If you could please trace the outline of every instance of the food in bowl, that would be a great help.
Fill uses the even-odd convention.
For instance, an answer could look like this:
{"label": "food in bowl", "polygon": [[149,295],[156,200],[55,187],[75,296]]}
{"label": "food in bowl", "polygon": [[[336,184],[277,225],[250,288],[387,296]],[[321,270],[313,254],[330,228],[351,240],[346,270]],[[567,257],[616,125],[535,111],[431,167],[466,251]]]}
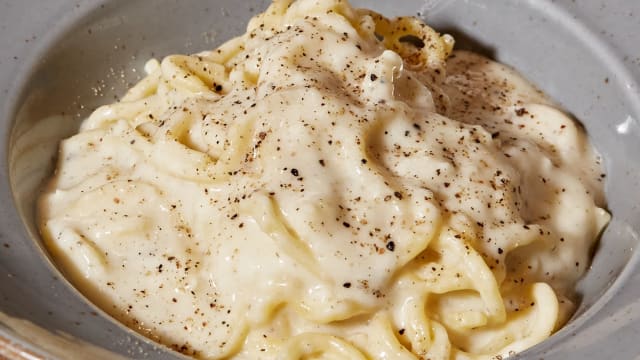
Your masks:
{"label": "food in bowl", "polygon": [[45,244],[67,277],[94,303],[131,328],[178,351],[199,358],[301,358],[486,359],[510,356],[547,338],[568,320],[573,310],[573,286],[588,267],[590,250],[611,216],[605,211],[600,160],[581,127],[513,69],[466,51],[453,51],[453,40],[410,16],[390,20],[369,10],[353,9],[346,1],[276,0],[264,13],[251,20],[246,33],[217,48],[194,55],[175,55],[146,64],[147,76],[116,103],[101,107],[83,122],[80,132],[61,143],[56,172],[39,200],[39,224]]}

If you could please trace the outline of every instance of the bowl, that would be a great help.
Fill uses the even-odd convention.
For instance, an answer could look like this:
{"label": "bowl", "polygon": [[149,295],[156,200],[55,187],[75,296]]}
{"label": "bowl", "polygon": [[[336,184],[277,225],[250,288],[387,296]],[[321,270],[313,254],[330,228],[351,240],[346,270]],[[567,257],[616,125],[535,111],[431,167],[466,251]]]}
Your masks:
{"label": "bowl", "polygon": [[[96,0],[77,2],[68,0],[15,2],[0,0],[0,102],[2,151],[0,171],[0,279],[0,356],[69,358],[73,357],[173,359],[183,357],[125,328],[88,301],[60,274],[41,242],[34,220],[36,198],[44,179],[51,174],[59,141],[75,132],[83,118],[99,105],[111,102],[142,77],[145,60],[174,53],[192,53],[212,48],[243,31],[249,17],[267,7],[269,1],[193,0],[187,3],[173,0],[140,1]],[[401,2],[353,0],[353,5],[369,7],[388,16],[419,15],[437,30],[454,35],[458,48],[474,50],[515,67],[583,123],[593,143],[605,159],[608,206],[614,217],[597,246],[591,268],[577,286],[581,302],[569,324],[542,343],[514,357],[525,359],[601,359],[607,356],[628,360],[640,354],[640,270],[640,256],[637,249],[640,220],[640,137],[639,58],[634,45],[640,42],[640,3],[630,0],[577,2],[566,0],[511,1],[507,0],[408,0]]]}

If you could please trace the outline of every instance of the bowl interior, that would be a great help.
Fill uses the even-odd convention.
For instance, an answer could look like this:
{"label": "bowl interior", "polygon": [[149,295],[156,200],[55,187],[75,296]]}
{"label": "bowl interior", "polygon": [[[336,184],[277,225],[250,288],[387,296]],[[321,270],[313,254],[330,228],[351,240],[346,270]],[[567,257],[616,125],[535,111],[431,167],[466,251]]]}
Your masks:
{"label": "bowl interior", "polygon": [[[37,190],[51,173],[59,141],[75,132],[81,120],[99,105],[111,102],[142,76],[143,64],[151,57],[158,58],[171,53],[190,53],[212,48],[231,37],[242,33],[249,16],[267,7],[269,1],[195,0],[186,3],[170,0],[159,0],[152,2],[108,1],[85,14],[62,23],[25,68],[25,74],[14,109],[9,140],[9,159],[10,180],[17,209],[27,230],[15,230],[28,254],[5,260],[6,266],[13,269],[14,277],[0,283],[0,294],[7,294],[0,299],[0,309],[16,316],[27,317],[47,329],[60,330],[115,352],[131,356],[133,350],[137,357],[168,358],[176,355],[158,348],[117,324],[91,305],[64,280],[52,264],[39,238],[34,219]],[[459,47],[475,50],[515,67],[558,102],[584,124],[593,142],[605,159],[608,205],[614,217],[597,247],[592,267],[577,287],[583,301],[568,328],[554,335],[553,339],[530,350],[528,354],[539,354],[574,331],[607,301],[606,294],[629,262],[634,245],[638,242],[636,219],[640,218],[640,211],[632,194],[639,194],[640,159],[631,155],[640,153],[640,132],[634,119],[640,119],[640,106],[631,92],[631,78],[600,42],[577,21],[549,1],[515,2],[508,0],[467,0],[439,1],[409,0],[401,2],[359,0],[354,5],[369,7],[388,16],[419,14],[435,29],[455,35]]]}

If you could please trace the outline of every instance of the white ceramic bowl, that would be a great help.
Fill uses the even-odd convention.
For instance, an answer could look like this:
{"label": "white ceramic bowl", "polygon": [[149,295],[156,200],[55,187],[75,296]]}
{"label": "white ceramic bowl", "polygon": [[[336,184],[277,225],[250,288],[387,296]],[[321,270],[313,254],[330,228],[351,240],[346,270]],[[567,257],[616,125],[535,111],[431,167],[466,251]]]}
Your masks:
{"label": "white ceramic bowl", "polygon": [[[61,358],[112,358],[116,355],[137,358],[169,359],[181,356],[156,345],[120,325],[84,299],[59,273],[43,248],[34,225],[34,200],[43,179],[50,174],[58,140],[74,132],[81,119],[101,104],[110,102],[140,77],[144,62],[151,57],[209,49],[242,32],[249,17],[268,6],[267,0],[165,0],[143,1],[107,0],[0,0],[0,132],[3,143],[0,152],[0,359],[3,354],[45,356]],[[633,0],[517,0],[450,0],[354,1],[356,5],[370,7],[389,16],[420,14],[436,29],[455,35],[459,47],[474,49],[515,67],[581,120],[606,161],[608,202],[614,217],[597,248],[592,267],[579,285],[582,302],[572,321],[550,339],[515,358],[557,360],[637,359],[640,349],[640,268],[637,248],[640,225],[640,105],[637,82],[640,78],[640,2]]]}

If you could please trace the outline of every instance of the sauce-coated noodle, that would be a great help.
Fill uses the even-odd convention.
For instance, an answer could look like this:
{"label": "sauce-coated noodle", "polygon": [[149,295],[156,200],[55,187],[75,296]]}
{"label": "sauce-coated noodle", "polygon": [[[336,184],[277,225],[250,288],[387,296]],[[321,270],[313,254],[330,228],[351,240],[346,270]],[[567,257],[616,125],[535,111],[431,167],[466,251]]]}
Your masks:
{"label": "sauce-coated noodle", "polygon": [[40,227],[49,250],[71,281],[92,301],[126,325],[181,352],[201,358],[276,359],[493,359],[519,352],[549,337],[573,312],[572,290],[589,263],[589,251],[609,219],[604,207],[599,160],[580,127],[512,69],[468,52],[452,52],[453,38],[439,34],[412,16],[390,20],[367,10],[358,10],[339,0],[276,0],[267,11],[251,20],[246,33],[214,50],[190,56],[176,55],[146,64],[148,75],[119,101],[96,110],[83,124],[79,133],[61,143],[56,173],[39,201]]}

